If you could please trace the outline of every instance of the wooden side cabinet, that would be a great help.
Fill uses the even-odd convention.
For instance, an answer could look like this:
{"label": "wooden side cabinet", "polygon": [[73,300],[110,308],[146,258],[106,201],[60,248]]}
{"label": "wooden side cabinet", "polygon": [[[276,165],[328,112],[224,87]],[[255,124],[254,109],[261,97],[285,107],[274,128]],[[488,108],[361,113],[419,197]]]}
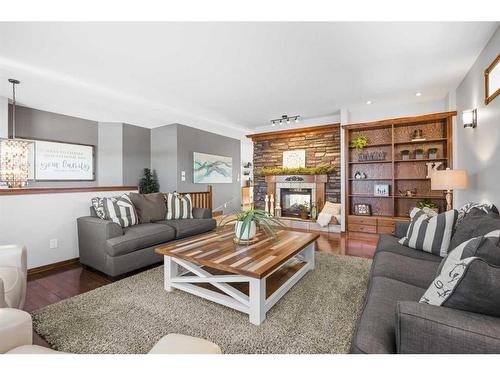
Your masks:
{"label": "wooden side cabinet", "polygon": [[389,234],[395,234],[395,221],[408,221],[409,219],[405,217],[386,217],[364,216],[348,215],[348,223],[347,227],[349,232],[358,232],[378,234],[386,233]]}

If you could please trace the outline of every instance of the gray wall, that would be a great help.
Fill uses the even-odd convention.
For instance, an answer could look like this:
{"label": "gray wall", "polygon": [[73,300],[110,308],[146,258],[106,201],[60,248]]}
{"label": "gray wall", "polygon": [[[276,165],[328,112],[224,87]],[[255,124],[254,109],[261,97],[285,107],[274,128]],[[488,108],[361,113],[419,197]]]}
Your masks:
{"label": "gray wall", "polygon": [[[239,140],[232,138],[222,136],[183,125],[177,125],[177,153],[178,157],[177,164],[177,190],[181,192],[192,191],[203,191],[207,189],[207,184],[193,184],[193,152],[199,152],[232,157],[233,169],[233,182],[230,184],[212,184],[213,188],[213,208],[218,210],[223,209],[224,213],[228,213],[241,208],[241,185],[239,181],[241,145]],[[181,181],[181,172],[186,171],[186,181]],[[218,207],[223,205],[228,202],[227,207]]]}
{"label": "gray wall", "polygon": [[[98,143],[98,127],[97,122],[69,116],[34,109],[26,107],[16,106],[16,137],[54,141],[77,143],[92,145],[97,147]],[[96,186],[99,181],[55,181],[53,182],[30,182],[29,186],[34,187],[67,187]],[[9,134],[12,134],[12,105],[9,105]]]}
{"label": "gray wall", "polygon": [[173,124],[151,129],[151,167],[157,174],[160,186],[160,190],[165,192],[178,190],[177,187],[177,125]]}
{"label": "gray wall", "polygon": [[123,184],[136,186],[143,175],[144,168],[151,168],[151,130],[149,129],[127,124],[123,124],[123,146],[122,150],[123,154]]}
{"label": "gray wall", "polygon": [[[455,157],[455,169],[467,169],[469,176],[469,184],[468,189],[455,192],[456,202],[458,206],[470,201],[476,202],[481,201],[489,201],[500,206],[500,96],[495,99],[487,105],[484,104],[485,95],[484,90],[484,71],[497,56],[500,51],[500,27],[495,33],[459,86],[456,91],[456,99],[458,116],[457,137],[457,151]],[[477,108],[478,114],[478,124],[476,129],[463,129],[461,117],[462,110]]]}
{"label": "gray wall", "polygon": [[[24,138],[85,144],[95,146],[95,181],[70,181],[30,182],[29,187],[68,187],[137,185],[143,174],[143,169],[151,166],[151,130],[149,129],[127,124],[104,122],[97,122],[25,107],[16,106],[16,136]],[[9,105],[9,134],[12,134],[12,105]]]}
{"label": "gray wall", "polygon": [[122,140],[123,134],[123,123],[112,123],[98,122],[98,166],[97,170],[98,184],[101,186],[119,186],[123,184],[123,165],[122,161],[123,157],[123,144]]}

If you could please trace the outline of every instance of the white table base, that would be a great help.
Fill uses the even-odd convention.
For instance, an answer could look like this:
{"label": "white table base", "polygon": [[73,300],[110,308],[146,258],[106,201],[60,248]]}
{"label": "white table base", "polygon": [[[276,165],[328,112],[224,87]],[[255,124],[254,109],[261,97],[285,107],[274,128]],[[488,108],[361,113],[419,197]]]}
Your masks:
{"label": "white table base", "polygon": [[[266,319],[266,314],[309,270],[313,270],[315,266],[314,259],[315,244],[311,243],[295,256],[306,263],[268,298],[266,298],[266,280],[271,274],[261,279],[240,275],[229,274],[225,275],[212,275],[203,268],[190,262],[181,259],[168,256],[164,256],[164,286],[166,291],[170,292],[174,288],[184,291],[237,310],[249,315],[250,322],[258,326]],[[229,284],[236,282],[249,282],[249,297]],[[223,292],[223,294],[195,285],[199,283],[209,283]],[[179,265],[194,275],[179,274]],[[283,267],[286,263],[277,268],[273,273]]]}

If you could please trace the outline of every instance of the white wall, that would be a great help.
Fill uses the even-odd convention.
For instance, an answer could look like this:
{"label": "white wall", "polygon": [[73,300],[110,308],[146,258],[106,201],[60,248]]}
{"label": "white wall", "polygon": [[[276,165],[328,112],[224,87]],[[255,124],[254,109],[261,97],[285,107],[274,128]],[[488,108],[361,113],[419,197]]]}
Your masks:
{"label": "white wall", "polygon": [[[83,216],[88,216],[91,197],[99,196],[104,197],[121,195],[126,191],[109,191],[107,192],[92,192],[48,194],[16,195],[0,196],[0,244],[20,243],[26,246],[28,251],[28,268],[31,268],[79,257],[76,218]],[[50,239],[58,239],[58,248],[54,249],[49,248]]]}
{"label": "white wall", "polygon": [[419,102],[395,102],[388,104],[379,105],[375,103],[370,105],[363,105],[362,107],[352,108],[348,109],[350,114],[349,123],[356,123],[373,121],[391,118],[405,117],[425,114],[443,112],[448,110],[447,102],[445,98],[442,99]]}
{"label": "white wall", "polygon": [[98,125],[97,170],[97,177],[98,185],[103,186],[121,186],[123,183],[123,165],[122,161],[123,149],[123,123],[109,123],[99,122]]}
{"label": "white wall", "polygon": [[340,123],[340,114],[333,114],[333,115],[317,117],[305,118],[301,118],[298,123],[291,122],[291,125],[277,125],[273,126],[268,123],[264,124],[261,126],[256,127],[252,133],[259,133],[275,131],[286,130],[297,128],[309,127],[329,124]]}
{"label": "white wall", "polygon": [[7,138],[8,136],[8,98],[0,96],[0,138]]}
{"label": "white wall", "polygon": [[[500,27],[492,37],[472,67],[456,90],[456,98],[458,117],[456,133],[457,137],[457,153],[455,169],[467,169],[469,176],[469,187],[465,190],[455,192],[457,205],[461,205],[470,201],[475,202],[488,201],[500,205],[500,96],[495,99],[487,105],[484,104],[485,95],[484,90],[484,71],[497,56],[500,50]],[[477,129],[463,129],[461,118],[462,111],[477,108]]]}

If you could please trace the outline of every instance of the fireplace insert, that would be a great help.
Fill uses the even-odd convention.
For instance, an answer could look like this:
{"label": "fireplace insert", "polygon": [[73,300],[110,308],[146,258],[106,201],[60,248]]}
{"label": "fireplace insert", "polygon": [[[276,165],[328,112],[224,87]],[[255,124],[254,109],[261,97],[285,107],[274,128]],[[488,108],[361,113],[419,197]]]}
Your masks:
{"label": "fireplace insert", "polygon": [[308,209],[310,210],[312,206],[312,189],[304,188],[283,188],[280,190],[281,200],[280,198],[281,210],[281,215],[285,217],[300,217],[300,211],[301,213],[300,205],[307,205]]}

